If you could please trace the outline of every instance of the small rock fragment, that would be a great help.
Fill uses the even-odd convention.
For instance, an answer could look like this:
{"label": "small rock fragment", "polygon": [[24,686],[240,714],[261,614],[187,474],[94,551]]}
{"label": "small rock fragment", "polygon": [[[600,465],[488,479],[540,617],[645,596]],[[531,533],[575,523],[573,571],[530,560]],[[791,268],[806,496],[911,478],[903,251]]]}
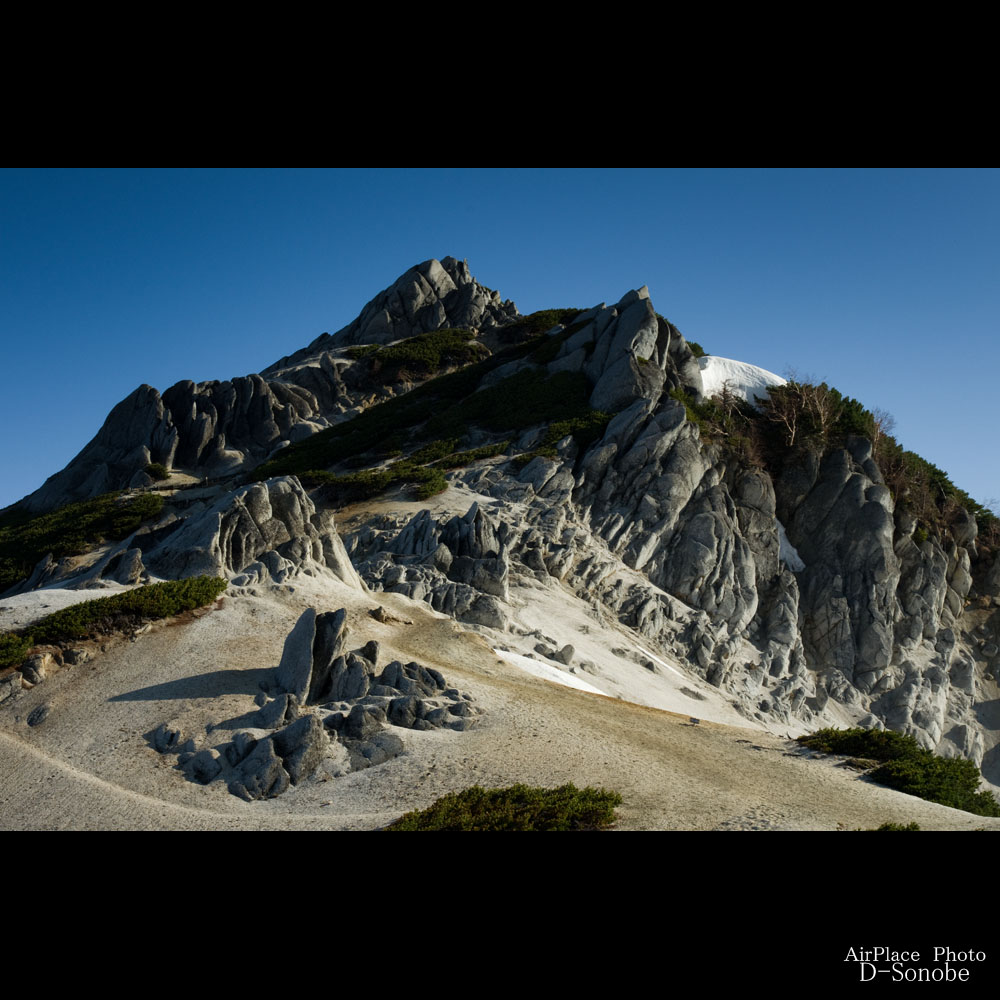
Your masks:
{"label": "small rock fragment", "polygon": [[26,722],[29,727],[33,727],[38,725],[45,721],[51,711],[51,704],[46,702],[36,707],[28,716]]}

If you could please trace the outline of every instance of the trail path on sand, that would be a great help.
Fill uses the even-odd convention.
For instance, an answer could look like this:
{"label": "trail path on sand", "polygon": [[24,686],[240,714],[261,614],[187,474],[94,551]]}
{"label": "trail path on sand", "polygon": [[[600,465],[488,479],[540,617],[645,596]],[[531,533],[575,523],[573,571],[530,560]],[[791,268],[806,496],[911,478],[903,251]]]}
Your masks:
{"label": "trail path on sand", "polygon": [[[595,785],[621,793],[619,830],[855,829],[915,820],[925,829],[1000,828],[1000,822],[955,811],[868,783],[832,759],[813,759],[783,736],[704,721],[694,726],[687,716],[559,686],[529,675],[496,657],[484,638],[419,604],[393,594],[366,595],[345,588],[333,595],[327,582],[320,593],[304,585],[281,596],[225,598],[221,609],[185,623],[155,628],[135,642],[114,643],[98,661],[63,670],[0,707],[0,829],[289,829],[372,830],[470,784]],[[230,739],[233,732],[214,728],[253,711],[259,680],[277,665],[284,637],[303,608],[346,606],[353,648],[374,637],[381,644],[380,664],[393,657],[435,667],[486,711],[478,725],[467,732],[395,730],[404,741],[405,753],[381,765],[334,778],[309,780],[276,799],[248,803],[230,794],[222,781],[200,786],[174,767],[174,757],[154,751],[148,736],[160,722],[179,718],[204,747]],[[376,622],[367,612],[378,604],[413,624]],[[28,728],[27,714],[44,702],[52,707],[44,723]]]}

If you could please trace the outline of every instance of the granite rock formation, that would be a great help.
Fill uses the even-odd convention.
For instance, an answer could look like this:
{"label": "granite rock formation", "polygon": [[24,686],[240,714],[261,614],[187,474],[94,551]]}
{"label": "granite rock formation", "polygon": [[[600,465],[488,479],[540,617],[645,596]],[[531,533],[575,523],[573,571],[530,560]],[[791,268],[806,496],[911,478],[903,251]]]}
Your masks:
{"label": "granite rock formation", "polygon": [[332,335],[324,334],[305,348],[265,369],[265,375],[322,355],[325,350],[335,346],[363,344],[386,344],[400,339],[443,328],[477,328],[500,325],[515,318],[519,312],[510,300],[502,301],[499,293],[479,284],[471,275],[467,263],[448,256],[441,260],[431,259],[410,269],[368,303],[354,321]]}
{"label": "granite rock formation", "polygon": [[163,722],[148,737],[157,752],[177,754],[177,765],[193,781],[204,784],[223,780],[232,794],[249,801],[272,798],[313,777],[321,767],[330,778],[383,763],[403,752],[404,742],[393,729],[428,730],[446,728],[463,732],[477,723],[482,712],[471,696],[449,686],[440,672],[413,662],[405,665],[395,659],[378,671],[379,645],[373,640],[353,651],[347,651],[346,610],[319,613],[312,607],[304,612],[287,637],[281,661],[256,701],[260,707],[252,717],[221,721],[210,729],[204,742],[211,743],[215,732],[233,732],[232,739],[200,747],[176,721]]}
{"label": "granite rock formation", "polygon": [[228,577],[237,588],[269,580],[280,583],[298,573],[329,572],[348,585],[363,589],[336,531],[333,514],[329,510],[318,511],[296,477],[280,477],[240,488],[227,494],[204,512],[190,514],[178,528],[149,552],[144,561],[159,577],[174,578],[203,575]]}

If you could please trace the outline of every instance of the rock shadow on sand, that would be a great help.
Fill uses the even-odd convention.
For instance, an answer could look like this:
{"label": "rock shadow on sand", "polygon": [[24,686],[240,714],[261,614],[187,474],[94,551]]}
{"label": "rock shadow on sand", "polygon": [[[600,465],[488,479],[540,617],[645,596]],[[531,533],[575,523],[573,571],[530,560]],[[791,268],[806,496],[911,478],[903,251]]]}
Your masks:
{"label": "rock shadow on sand", "polygon": [[255,695],[261,690],[261,683],[274,676],[274,668],[244,668],[242,669],[217,670],[182,679],[152,685],[112,697],[108,701],[117,702],[197,699],[209,699],[221,696],[238,694]]}

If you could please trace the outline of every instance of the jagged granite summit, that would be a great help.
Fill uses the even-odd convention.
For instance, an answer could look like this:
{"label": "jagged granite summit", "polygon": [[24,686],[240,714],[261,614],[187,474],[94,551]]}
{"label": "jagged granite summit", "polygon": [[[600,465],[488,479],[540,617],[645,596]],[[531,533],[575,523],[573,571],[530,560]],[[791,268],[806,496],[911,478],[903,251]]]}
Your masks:
{"label": "jagged granite summit", "polygon": [[355,320],[334,334],[323,334],[305,348],[265,369],[263,375],[280,371],[321,355],[329,347],[362,344],[385,344],[403,338],[447,327],[477,328],[502,325],[519,315],[511,300],[502,301],[499,293],[479,284],[470,272],[467,263],[448,256],[441,260],[431,259],[413,267],[368,303]]}
{"label": "jagged granite summit", "polygon": [[[742,400],[757,400],[783,379],[741,362],[701,363],[679,331],[655,311],[645,286],[579,313],[547,330],[544,347],[491,358],[467,398],[533,385],[583,387],[585,406],[604,415],[595,438],[580,437],[571,421],[549,438],[558,421],[515,422],[492,431],[489,420],[469,418],[464,449],[497,445],[486,457],[446,466],[449,489],[430,507],[415,507],[404,491],[390,503],[355,508],[343,544],[333,522],[331,493],[307,490],[293,474],[249,486],[239,477],[328,427],[356,419],[376,404],[407,393],[410,385],[373,386],[351,347],[389,344],[438,329],[463,328],[472,340],[522,321],[514,305],[472,279],[467,265],[447,256],[415,266],[371,301],[354,321],[255,374],[227,382],[179,383],[162,393],[144,385],[114,409],[93,442],[22,505],[32,511],[147,482],[141,469],[151,460],[216,483],[215,493],[119,544],[72,580],[77,587],[206,573],[228,577],[238,598],[308,576],[336,581],[358,593],[383,590],[422,602],[480,632],[495,649],[579,675],[608,694],[631,690],[614,672],[640,671],[652,704],[664,704],[672,670],[691,697],[710,697],[752,725],[812,729],[831,724],[894,727],[944,754],[968,756],[1000,782],[997,670],[1000,665],[1000,560],[977,544],[977,521],[959,508],[931,535],[893,498],[869,439],[852,433],[828,449],[803,449],[778,462],[751,461],[703,434],[688,408],[733,378]],[[306,680],[295,685],[283,660],[284,689],[304,702],[311,698],[316,616],[301,619]],[[58,583],[70,570],[52,562],[39,566],[23,588]],[[356,672],[398,699],[407,678],[374,682],[374,656]],[[379,469],[389,460],[374,453],[354,464]]]}
{"label": "jagged granite summit", "polygon": [[474,280],[466,263],[447,256],[441,261],[432,259],[413,267],[370,302],[356,319],[334,335],[324,334],[309,345],[258,373],[225,381],[179,382],[162,393],[143,384],[113,409],[95,438],[62,470],[17,505],[37,512],[132,485],[149,485],[142,470],[150,462],[209,476],[227,475],[256,466],[282,445],[299,440],[356,412],[357,402],[341,347],[362,343],[384,343],[447,327],[480,329],[504,323],[519,315],[513,303]]}

